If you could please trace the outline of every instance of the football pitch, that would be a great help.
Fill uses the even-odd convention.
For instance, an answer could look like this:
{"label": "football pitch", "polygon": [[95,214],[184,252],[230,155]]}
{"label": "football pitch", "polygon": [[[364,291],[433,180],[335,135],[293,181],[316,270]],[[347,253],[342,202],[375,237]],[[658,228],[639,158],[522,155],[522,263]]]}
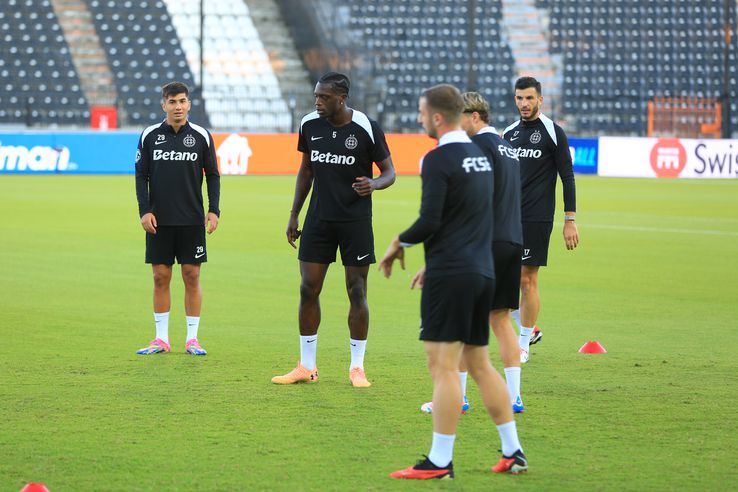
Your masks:
{"label": "football pitch", "polygon": [[[172,284],[171,353],[146,357],[133,354],[154,337],[150,268],[143,263],[144,235],[139,224],[132,176],[0,176],[0,207],[7,212],[2,226],[0,264],[0,492],[17,491],[27,482],[43,482],[53,491],[204,490],[485,490],[722,490],[738,488],[735,404],[738,400],[738,181],[609,179],[577,176],[579,249],[568,253],[563,244],[560,197],[547,268],[541,272],[542,309],[539,323],[544,335],[521,374],[525,413],[516,417],[521,441],[531,466],[526,476],[496,476],[488,470],[499,459],[499,437],[482,407],[476,386],[469,382],[470,412],[461,418],[454,457],[456,481],[427,483],[393,481],[388,473],[411,465],[430,448],[431,418],[418,410],[432,392],[418,331],[420,293],[407,288],[422,260],[422,248],[407,250],[407,271],[396,270],[387,281],[372,267],[369,280],[370,332],[365,365],[372,388],[355,390],[348,383],[349,346],[346,322],[348,307],[341,264],[331,266],[321,299],[323,312],[318,349],[319,384],[276,386],[269,379],[293,368],[299,356],[297,317],[299,275],[295,251],[286,243],[285,232],[294,186],[294,177],[223,177],[220,227],[208,240],[208,259],[202,271],[203,305],[200,340],[210,354],[200,359],[184,354],[183,286],[176,266]],[[393,188],[374,194],[375,251],[380,258],[390,239],[416,219],[419,204],[420,178],[401,176]],[[587,340],[598,340],[609,352],[603,355],[582,355],[576,351]],[[490,344],[492,363],[500,369],[495,343]]]}

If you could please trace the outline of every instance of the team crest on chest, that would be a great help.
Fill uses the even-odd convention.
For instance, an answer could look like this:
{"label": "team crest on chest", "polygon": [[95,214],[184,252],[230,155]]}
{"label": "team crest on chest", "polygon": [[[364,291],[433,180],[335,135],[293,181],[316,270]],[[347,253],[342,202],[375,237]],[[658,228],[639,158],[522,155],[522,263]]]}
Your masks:
{"label": "team crest on chest", "polygon": [[534,144],[536,144],[540,142],[542,137],[541,138],[541,134],[539,130],[536,130],[530,137],[530,142]]}
{"label": "team crest on chest", "polygon": [[183,140],[183,144],[187,147],[189,148],[193,147],[196,143],[196,141],[194,137],[190,134],[187,134]]}
{"label": "team crest on chest", "polygon": [[351,150],[355,149],[358,145],[358,140],[352,133],[345,141],[345,145],[347,149]]}

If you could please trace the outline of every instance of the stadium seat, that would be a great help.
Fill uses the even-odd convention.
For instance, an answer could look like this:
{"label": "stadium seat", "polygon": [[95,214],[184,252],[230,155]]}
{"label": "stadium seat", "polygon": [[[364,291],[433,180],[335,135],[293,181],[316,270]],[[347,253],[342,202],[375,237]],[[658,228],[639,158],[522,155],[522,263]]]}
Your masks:
{"label": "stadium seat", "polygon": [[7,0],[0,8],[0,76],[0,106],[4,109],[0,114],[0,124],[42,126],[86,126],[89,122],[89,109],[66,42],[51,4],[48,0]]}

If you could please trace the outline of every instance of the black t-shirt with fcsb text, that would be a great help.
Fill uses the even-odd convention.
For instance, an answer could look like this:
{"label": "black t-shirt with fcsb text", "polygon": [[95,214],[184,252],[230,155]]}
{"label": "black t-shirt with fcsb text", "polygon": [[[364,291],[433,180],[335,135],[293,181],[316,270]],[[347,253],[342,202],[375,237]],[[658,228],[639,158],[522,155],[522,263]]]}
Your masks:
{"label": "black t-shirt with fcsb text", "polygon": [[422,194],[420,215],[414,224],[399,236],[401,243],[408,246],[424,242],[427,277],[467,274],[479,274],[489,278],[495,278],[492,250],[494,223],[493,203],[494,179],[492,164],[482,150],[470,140],[464,131],[451,131],[440,137],[438,147],[427,153],[422,162]]}

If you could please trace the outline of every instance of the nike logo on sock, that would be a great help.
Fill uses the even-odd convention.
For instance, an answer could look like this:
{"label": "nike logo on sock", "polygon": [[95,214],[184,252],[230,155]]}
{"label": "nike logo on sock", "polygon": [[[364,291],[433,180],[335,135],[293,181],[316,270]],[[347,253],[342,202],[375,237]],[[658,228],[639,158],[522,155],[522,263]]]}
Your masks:
{"label": "nike logo on sock", "polygon": [[306,340],[307,343],[311,343],[316,341],[316,339],[312,339],[314,340]]}

